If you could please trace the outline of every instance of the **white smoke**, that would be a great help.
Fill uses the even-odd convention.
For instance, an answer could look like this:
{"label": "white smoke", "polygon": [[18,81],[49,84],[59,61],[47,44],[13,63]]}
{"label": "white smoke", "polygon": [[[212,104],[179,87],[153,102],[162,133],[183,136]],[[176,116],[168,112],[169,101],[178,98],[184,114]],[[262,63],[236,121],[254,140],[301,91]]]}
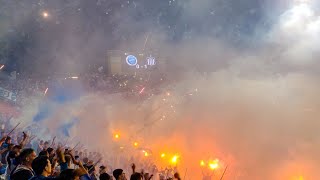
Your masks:
{"label": "white smoke", "polygon": [[[153,158],[160,167],[168,166],[169,159],[163,160],[158,158],[161,153],[181,155],[179,170],[183,172],[187,169],[187,179],[200,179],[201,173],[200,160],[219,158],[222,163],[221,168],[216,172],[217,176],[221,174],[226,165],[230,166],[224,179],[244,179],[253,180],[260,179],[289,180],[303,176],[307,179],[316,179],[320,174],[316,169],[320,161],[317,155],[320,145],[320,136],[318,135],[319,101],[318,94],[320,87],[317,75],[309,71],[308,67],[318,65],[320,32],[320,18],[316,9],[309,2],[296,2],[280,16],[278,21],[268,33],[260,48],[250,49],[244,52],[228,46],[228,42],[200,35],[192,40],[173,45],[164,41],[158,41],[157,44],[172,53],[175,58],[173,62],[185,72],[178,82],[160,89],[162,93],[154,96],[141,104],[132,103],[120,95],[98,94],[89,94],[74,102],[61,105],[55,110],[54,114],[42,122],[44,127],[50,128],[50,133],[55,134],[61,125],[71,120],[73,116],[78,116],[80,121],[71,128],[70,137],[93,149],[102,149],[107,154],[117,156],[119,152],[119,146],[124,146],[124,155],[132,155],[132,141],[138,141],[142,148],[152,149]],[[188,5],[189,15],[195,12],[199,15],[202,8],[207,6],[208,0],[201,4],[198,0],[190,1],[190,5],[197,5],[195,9]],[[36,114],[38,106],[29,105],[23,108],[28,116],[23,113],[22,118],[30,118],[30,114]],[[214,70],[204,77],[195,72],[200,68]],[[121,138],[118,142],[113,139],[114,133],[119,133]]]}
{"label": "white smoke", "polygon": [[271,40],[286,47],[283,52],[283,57],[281,58],[288,60],[290,64],[299,65],[309,65],[313,63],[318,60],[320,48],[319,44],[320,36],[320,17],[310,2],[295,2],[289,10],[283,13],[273,31],[270,35],[271,36]]}

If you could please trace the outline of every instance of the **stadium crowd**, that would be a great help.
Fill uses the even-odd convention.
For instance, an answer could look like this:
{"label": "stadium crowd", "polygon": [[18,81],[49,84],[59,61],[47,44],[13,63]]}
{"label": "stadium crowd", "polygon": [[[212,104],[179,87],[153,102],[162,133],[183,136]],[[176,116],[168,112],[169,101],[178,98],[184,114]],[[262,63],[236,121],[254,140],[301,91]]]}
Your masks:
{"label": "stadium crowd", "polygon": [[[71,149],[68,145],[58,141],[54,138],[50,141],[46,141],[34,138],[36,136],[31,136],[24,132],[19,132],[17,127],[4,128],[1,133],[0,146],[1,159],[0,168],[1,179],[9,180],[43,180],[47,179],[68,180],[108,180],[112,179],[119,180],[124,180],[128,178],[126,173],[131,173],[130,180],[150,180],[154,178],[162,180],[173,179],[181,179],[177,172],[168,177],[161,173],[159,173],[159,177],[154,177],[153,174],[136,171],[136,166],[132,161],[131,168],[132,172],[126,172],[122,169],[111,169],[109,164],[103,164],[102,154],[95,152],[89,152],[81,147],[76,147],[77,145]],[[156,176],[157,171],[154,171]]]}
{"label": "stadium crowd", "polygon": [[[11,180],[38,180],[47,179],[70,180],[76,179],[85,180],[107,180],[111,179],[120,180],[128,179],[135,180],[142,180],[157,179],[161,180],[174,179],[180,179],[177,169],[169,168],[158,170],[156,166],[151,162],[143,162],[143,160],[131,158],[122,160],[121,167],[125,164],[126,169],[119,169],[111,167],[116,165],[110,161],[110,157],[106,157],[98,152],[90,152],[82,146],[74,146],[74,142],[65,142],[59,141],[55,138],[51,139],[37,138],[34,132],[30,132],[27,128],[21,128],[13,127],[12,116],[3,112],[0,107],[1,138],[0,143],[1,164],[0,162],[0,179]],[[16,102],[12,104],[16,107],[22,107],[26,105],[27,99],[33,96],[42,96],[46,95],[46,87],[50,90],[50,86],[72,86],[73,82],[85,89],[86,92],[121,93],[127,97],[132,96],[136,98],[138,94],[140,101],[143,89],[156,89],[163,81],[162,77],[143,77],[124,75],[119,75],[107,76],[102,73],[93,73],[76,76],[50,77],[43,79],[17,76],[15,80],[1,80],[1,87],[17,94]],[[156,91],[143,92],[147,96],[152,93],[156,93]],[[136,172],[136,165],[140,167],[141,171]],[[34,130],[41,127],[33,127]],[[0,102],[5,103],[3,98]],[[128,172],[132,175],[127,176]]]}
{"label": "stadium crowd", "polygon": [[13,92],[16,96],[16,100],[15,104],[19,106],[23,106],[27,103],[26,101],[29,97],[38,96],[42,96],[48,92],[50,93],[52,89],[67,88],[72,89],[81,89],[81,91],[90,92],[101,92],[106,94],[117,93],[124,93],[125,97],[131,96],[140,92],[142,88],[146,87],[148,89],[153,91],[147,93],[151,94],[155,94],[158,92],[155,89],[165,82],[164,80],[164,76],[152,74],[137,75],[113,75],[111,76],[104,73],[96,72],[80,74],[78,76],[71,75],[69,74],[57,75],[50,77],[41,78],[37,77],[26,77],[19,75],[14,80],[6,78],[0,79],[0,87],[8,91]]}

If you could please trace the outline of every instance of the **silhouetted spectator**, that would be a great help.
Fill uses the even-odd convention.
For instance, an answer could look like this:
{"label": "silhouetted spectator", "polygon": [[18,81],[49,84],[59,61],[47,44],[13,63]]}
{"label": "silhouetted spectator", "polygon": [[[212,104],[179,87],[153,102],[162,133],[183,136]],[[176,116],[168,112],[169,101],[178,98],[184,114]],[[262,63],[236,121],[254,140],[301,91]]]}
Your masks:
{"label": "silhouetted spectator", "polygon": [[13,170],[10,176],[10,179],[13,180],[28,180],[35,175],[35,174],[32,168],[32,163],[33,161],[36,157],[36,152],[32,149],[24,149],[21,153],[18,158],[19,165]]}

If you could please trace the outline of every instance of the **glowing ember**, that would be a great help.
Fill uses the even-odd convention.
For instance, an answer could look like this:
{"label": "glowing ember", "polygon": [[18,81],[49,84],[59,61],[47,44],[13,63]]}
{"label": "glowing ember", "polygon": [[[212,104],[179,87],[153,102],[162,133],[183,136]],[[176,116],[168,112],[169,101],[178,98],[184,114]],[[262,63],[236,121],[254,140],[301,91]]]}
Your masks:
{"label": "glowing ember", "polygon": [[161,158],[163,158],[167,155],[164,153],[163,153],[161,154]]}
{"label": "glowing ember", "polygon": [[138,145],[138,142],[134,142],[133,146],[134,144],[134,147],[138,147],[139,143]]}
{"label": "glowing ember", "polygon": [[114,137],[115,139],[119,139],[120,137],[120,135],[119,134],[115,134]]}
{"label": "glowing ember", "polygon": [[144,156],[147,157],[149,156],[149,153],[148,152],[144,152]]}

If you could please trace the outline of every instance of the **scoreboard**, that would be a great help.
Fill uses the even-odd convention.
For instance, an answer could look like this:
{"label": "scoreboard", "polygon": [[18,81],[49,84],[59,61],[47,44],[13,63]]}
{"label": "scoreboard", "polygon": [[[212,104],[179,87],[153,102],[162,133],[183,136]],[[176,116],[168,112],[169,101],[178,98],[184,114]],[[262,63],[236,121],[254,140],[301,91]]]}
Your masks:
{"label": "scoreboard", "polygon": [[135,67],[137,69],[146,69],[151,68],[156,65],[156,58],[151,55],[150,55],[146,57],[142,54],[140,54],[140,56],[133,55],[132,53],[125,53],[125,57],[127,65],[132,66],[130,67]]}
{"label": "scoreboard", "polygon": [[161,58],[157,55],[153,53],[142,53],[128,52],[118,51],[112,50],[114,51],[108,51],[107,59],[107,63],[108,69],[109,74],[131,74],[142,73],[146,73],[157,70],[163,70],[165,65],[165,59]]}

